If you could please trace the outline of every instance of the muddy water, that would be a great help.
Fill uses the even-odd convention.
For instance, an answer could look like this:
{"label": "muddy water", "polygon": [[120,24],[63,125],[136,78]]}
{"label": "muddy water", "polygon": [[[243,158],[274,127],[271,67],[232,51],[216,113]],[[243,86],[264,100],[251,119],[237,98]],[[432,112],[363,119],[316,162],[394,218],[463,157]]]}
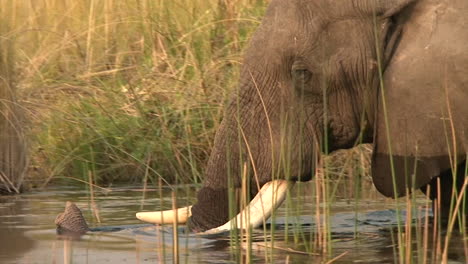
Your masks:
{"label": "muddy water", "polygon": [[[71,187],[57,187],[16,196],[0,197],[0,263],[152,263],[173,262],[176,258],[182,263],[228,263],[245,262],[248,258],[254,263],[325,263],[335,258],[334,263],[396,263],[398,255],[396,236],[398,219],[412,219],[414,227],[426,220],[423,216],[431,214],[425,196],[419,195],[413,200],[411,215],[407,214],[405,198],[400,201],[398,207],[404,209],[397,214],[395,200],[382,198],[369,184],[363,186],[358,196],[354,184],[344,182],[338,186],[334,200],[330,203],[328,220],[318,218],[314,182],[296,186],[286,203],[281,207],[275,219],[275,225],[269,224],[263,229],[254,230],[249,237],[251,241],[247,243],[238,236],[221,235],[216,237],[201,237],[187,232],[183,226],[178,228],[178,247],[174,247],[173,227],[144,225],[133,217],[136,211],[166,209],[171,207],[171,190],[150,190],[145,192],[138,187],[113,188],[107,191],[96,189],[91,197],[90,192]],[[67,200],[72,200],[81,208],[90,226],[102,231],[88,233],[77,240],[64,239],[55,234],[54,218],[62,211]],[[411,243],[405,243],[404,248],[412,245],[410,257],[417,263],[421,263],[425,258],[430,259],[441,253],[436,250],[437,244],[432,241],[433,234],[428,229],[428,243],[424,250],[423,240],[424,229],[413,228]],[[449,257],[451,263],[466,263],[466,237],[455,236],[450,246]],[[177,190],[178,204],[182,206],[194,202],[195,188],[191,186],[179,186]],[[329,224],[328,247],[316,241],[324,241],[322,229],[325,222]],[[109,226],[125,227],[115,229]],[[318,207],[323,210],[323,203]],[[406,233],[403,238],[409,239]]]}

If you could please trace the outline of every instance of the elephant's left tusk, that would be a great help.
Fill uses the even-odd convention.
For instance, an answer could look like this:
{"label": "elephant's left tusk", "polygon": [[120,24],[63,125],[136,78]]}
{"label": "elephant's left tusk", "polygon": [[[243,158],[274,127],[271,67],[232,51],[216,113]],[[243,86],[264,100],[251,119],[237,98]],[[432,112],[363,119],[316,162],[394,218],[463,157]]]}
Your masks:
{"label": "elephant's left tusk", "polygon": [[140,212],[136,213],[136,216],[139,220],[155,224],[171,224],[175,222],[179,224],[185,224],[191,215],[191,206],[180,208],[174,210],[159,211],[151,212]]}
{"label": "elephant's left tusk", "polygon": [[255,228],[259,226],[267,220],[272,214],[282,203],[286,197],[287,192],[294,184],[294,182],[283,180],[274,180],[265,184],[247,206],[237,216],[221,226],[199,233],[201,235],[209,235],[221,233],[228,231],[235,227],[242,229]]}

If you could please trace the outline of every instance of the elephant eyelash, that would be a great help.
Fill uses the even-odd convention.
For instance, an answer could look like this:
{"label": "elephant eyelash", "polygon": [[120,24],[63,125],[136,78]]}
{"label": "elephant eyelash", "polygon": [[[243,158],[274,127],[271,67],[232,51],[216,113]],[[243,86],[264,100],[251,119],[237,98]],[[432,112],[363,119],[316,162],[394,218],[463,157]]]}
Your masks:
{"label": "elephant eyelash", "polygon": [[293,68],[291,71],[292,82],[293,82],[295,89],[299,91],[310,90],[312,84],[311,83],[313,75],[308,69],[304,68]]}
{"label": "elephant eyelash", "polygon": [[294,79],[302,80],[304,82],[309,82],[312,77],[312,73],[306,69],[295,69],[294,71],[293,69],[293,74],[292,74]]}
{"label": "elephant eyelash", "polygon": [[291,74],[292,78],[295,83],[301,80],[306,83],[310,81],[312,77],[312,72],[310,72],[307,66],[304,62],[304,59],[300,58],[299,58],[294,61],[294,62],[291,67]]}

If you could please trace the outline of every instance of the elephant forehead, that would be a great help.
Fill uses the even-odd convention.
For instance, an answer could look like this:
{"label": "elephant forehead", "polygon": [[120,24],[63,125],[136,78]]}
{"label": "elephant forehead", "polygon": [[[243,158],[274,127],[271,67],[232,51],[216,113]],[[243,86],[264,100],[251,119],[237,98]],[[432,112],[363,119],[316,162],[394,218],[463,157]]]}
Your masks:
{"label": "elephant forehead", "polygon": [[372,23],[371,21],[360,19],[347,19],[343,20],[335,21],[324,26],[316,36],[315,45],[305,46],[303,56],[307,58],[309,66],[314,67],[314,66],[321,67],[325,64],[336,63],[344,64],[348,63],[365,62],[371,62],[370,58],[375,58],[375,51],[374,44],[375,40]]}

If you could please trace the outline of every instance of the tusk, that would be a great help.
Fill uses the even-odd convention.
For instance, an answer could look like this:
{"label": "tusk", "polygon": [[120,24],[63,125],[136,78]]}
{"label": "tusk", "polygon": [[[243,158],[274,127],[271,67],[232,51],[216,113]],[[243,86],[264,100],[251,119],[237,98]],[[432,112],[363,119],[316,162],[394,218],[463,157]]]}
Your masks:
{"label": "tusk", "polygon": [[285,180],[275,180],[266,183],[248,205],[234,218],[229,221],[226,224],[198,234],[204,235],[219,234],[231,230],[232,227],[237,227],[241,229],[251,228],[256,228],[266,221],[272,214],[282,203],[286,197],[287,192],[295,183]]}
{"label": "tusk", "polygon": [[136,216],[139,220],[155,224],[173,224],[175,221],[179,224],[185,224],[191,215],[191,206],[180,208],[174,210],[159,211],[151,212],[140,212],[136,213]]}

